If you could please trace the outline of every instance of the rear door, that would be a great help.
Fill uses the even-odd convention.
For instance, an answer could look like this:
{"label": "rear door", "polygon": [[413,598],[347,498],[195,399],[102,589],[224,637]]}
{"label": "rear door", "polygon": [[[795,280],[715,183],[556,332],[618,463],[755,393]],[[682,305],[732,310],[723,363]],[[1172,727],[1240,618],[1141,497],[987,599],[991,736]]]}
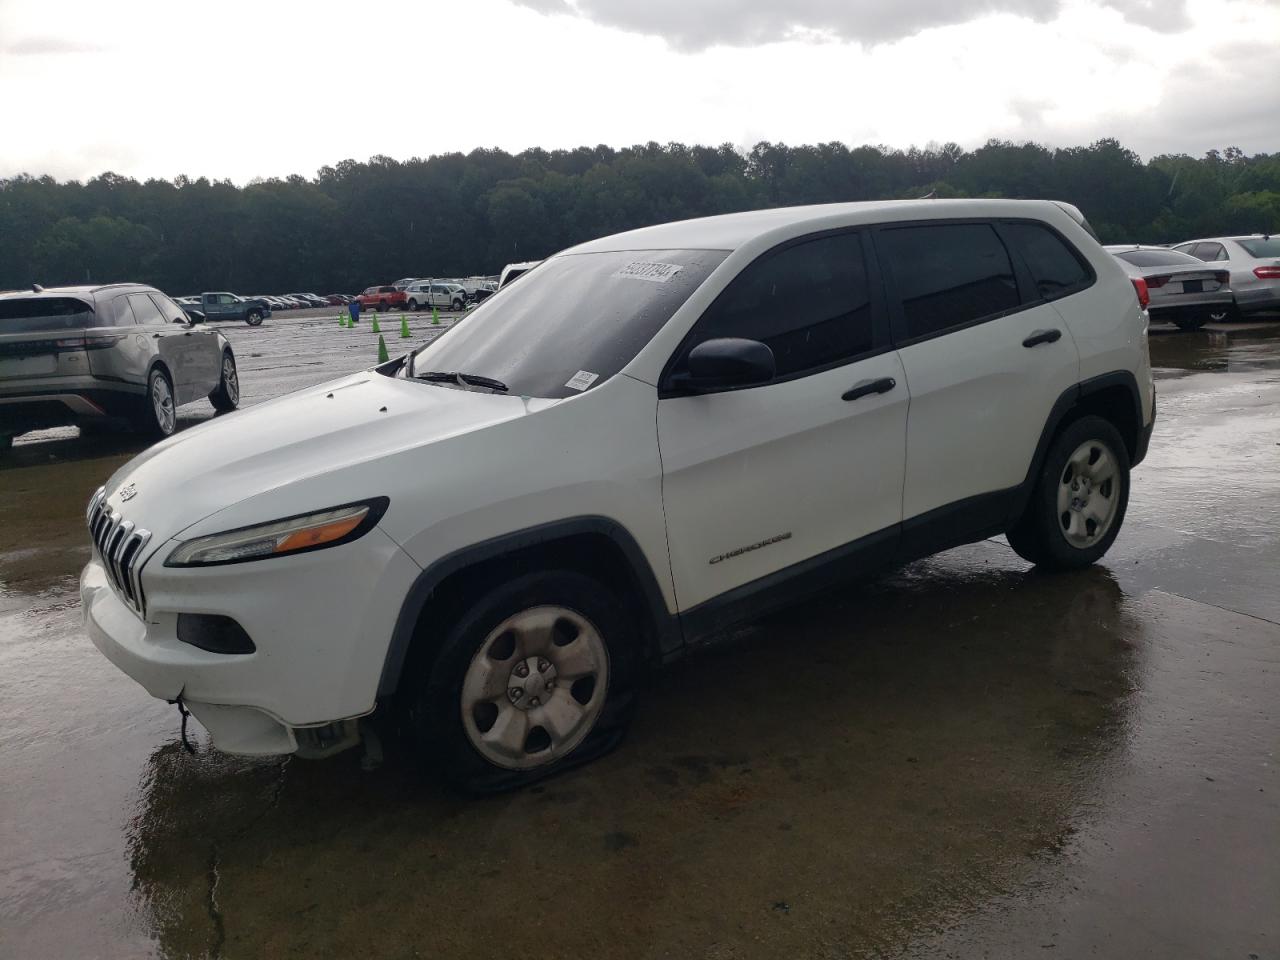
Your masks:
{"label": "rear door", "polygon": [[[1079,360],[1075,342],[1053,302],[1092,282],[1092,272],[1055,232],[1036,222],[932,221],[878,229],[876,241],[887,283],[894,331],[911,396],[903,493],[904,545],[910,553],[942,530],[958,540],[1004,522],[1015,489],[1025,479],[1044,426],[1057,397],[1078,382]],[[1028,261],[1034,261],[1039,280],[1032,279]]]}

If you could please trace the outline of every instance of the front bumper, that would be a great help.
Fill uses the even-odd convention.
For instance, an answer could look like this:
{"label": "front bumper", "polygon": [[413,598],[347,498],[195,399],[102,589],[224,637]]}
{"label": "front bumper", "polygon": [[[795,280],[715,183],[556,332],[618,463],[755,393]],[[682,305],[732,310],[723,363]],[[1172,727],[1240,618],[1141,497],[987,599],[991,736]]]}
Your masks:
{"label": "front bumper", "polygon": [[[298,748],[297,731],[371,713],[389,641],[402,603],[421,569],[377,527],[356,542],[303,555],[206,568],[165,568],[162,564],[175,542],[164,543],[143,563],[140,579],[148,604],[145,623],[116,595],[96,554],[81,573],[84,624],[94,644],[114,664],[160,700],[182,700],[211,735],[214,746],[229,753],[260,755],[291,753]],[[237,620],[257,645],[252,654],[214,654],[177,640],[178,613],[220,614]]]}

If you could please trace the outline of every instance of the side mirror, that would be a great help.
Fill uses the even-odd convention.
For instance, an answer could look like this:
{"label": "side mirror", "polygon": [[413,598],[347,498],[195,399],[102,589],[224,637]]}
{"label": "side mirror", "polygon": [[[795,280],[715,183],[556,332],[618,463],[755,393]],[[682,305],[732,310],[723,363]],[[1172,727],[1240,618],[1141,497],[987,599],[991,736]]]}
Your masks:
{"label": "side mirror", "polygon": [[775,359],[772,350],[765,344],[754,340],[738,338],[719,338],[706,341],[693,348],[687,359],[688,372],[672,385],[695,393],[719,389],[764,383],[773,379],[776,369]]}
{"label": "side mirror", "polygon": [[[205,323],[207,318],[205,314],[198,310],[191,309],[186,311],[189,324],[198,324]],[[183,322],[180,320],[176,320],[173,322]]]}

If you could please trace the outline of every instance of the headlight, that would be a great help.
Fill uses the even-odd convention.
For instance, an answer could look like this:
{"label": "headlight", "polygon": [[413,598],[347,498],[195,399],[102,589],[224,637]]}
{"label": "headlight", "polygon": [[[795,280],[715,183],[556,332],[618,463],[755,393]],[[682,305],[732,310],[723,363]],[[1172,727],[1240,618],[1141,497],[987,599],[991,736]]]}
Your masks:
{"label": "headlight", "polygon": [[235,563],[309,551],[334,546],[357,539],[374,526],[384,513],[389,501],[385,497],[371,500],[202,537],[179,544],[165,561],[165,567],[186,567]]}

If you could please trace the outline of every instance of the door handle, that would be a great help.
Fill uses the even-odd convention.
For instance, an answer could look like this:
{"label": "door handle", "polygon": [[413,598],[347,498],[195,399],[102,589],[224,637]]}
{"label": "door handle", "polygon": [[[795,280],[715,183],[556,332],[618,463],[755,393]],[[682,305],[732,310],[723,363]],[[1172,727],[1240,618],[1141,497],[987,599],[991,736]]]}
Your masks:
{"label": "door handle", "polygon": [[1058,341],[1061,337],[1061,331],[1057,329],[1046,329],[1042,330],[1033,331],[1027,338],[1022,341],[1022,345],[1027,348],[1033,347],[1043,343],[1052,343]]}
{"label": "door handle", "polygon": [[895,388],[896,380],[890,377],[865,380],[855,384],[841,396],[843,401],[852,401],[871,394],[883,394]]}

